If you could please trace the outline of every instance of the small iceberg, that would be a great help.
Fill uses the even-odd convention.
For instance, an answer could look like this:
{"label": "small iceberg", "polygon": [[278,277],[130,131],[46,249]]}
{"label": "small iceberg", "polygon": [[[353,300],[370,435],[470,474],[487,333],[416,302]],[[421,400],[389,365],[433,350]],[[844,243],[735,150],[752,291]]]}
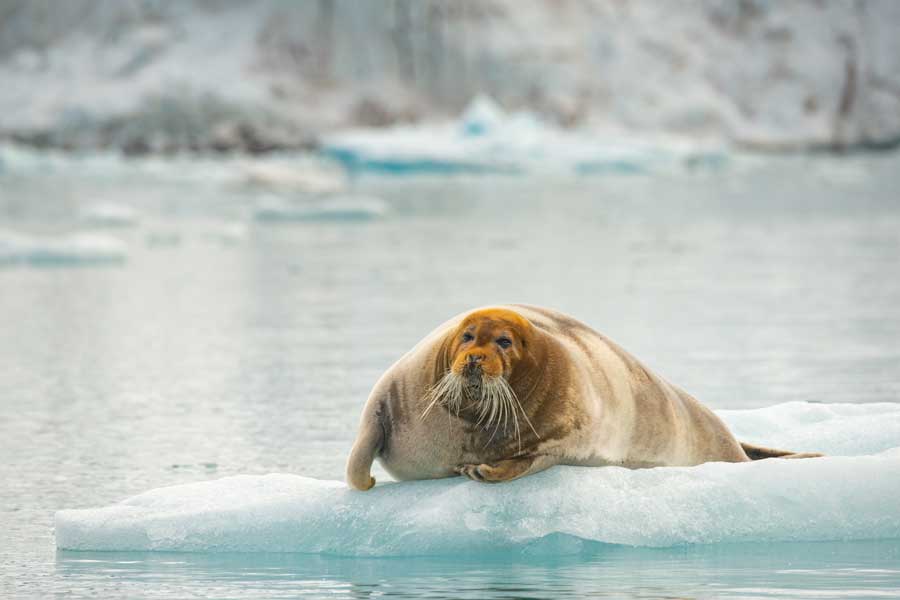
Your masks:
{"label": "small iceberg", "polygon": [[118,264],[124,262],[128,255],[126,243],[116,238],[93,233],[76,233],[57,236],[45,236],[32,235],[15,232],[0,232],[0,265],[15,264],[33,266],[69,266]]}
{"label": "small iceberg", "polygon": [[379,198],[364,196],[339,196],[291,201],[275,196],[269,196],[259,201],[253,212],[256,221],[267,223],[322,221],[367,221],[382,217],[387,211],[387,204]]}
{"label": "small iceberg", "polygon": [[333,194],[343,191],[346,187],[346,179],[343,174],[336,166],[332,165],[330,169],[324,167],[302,162],[263,162],[246,162],[241,165],[244,181],[247,185],[283,192],[296,192],[315,195],[322,194]]}
{"label": "small iceberg", "polygon": [[632,174],[676,166],[694,168],[695,164],[722,166],[725,152],[672,143],[647,144],[622,135],[614,138],[587,131],[565,130],[546,123],[529,112],[507,113],[489,97],[479,96],[473,100],[457,121],[448,123],[405,125],[381,129],[358,129],[327,135],[321,141],[322,152],[346,166],[349,172],[370,171],[393,174],[430,173],[450,174],[463,173],[575,173],[583,175],[605,173]]}
{"label": "small iceberg", "polygon": [[[849,453],[854,450],[845,440],[856,439],[862,448],[873,448],[866,440],[872,425],[889,433],[879,439],[892,446],[869,455],[796,460],[767,460],[741,464],[711,463],[698,466],[646,469],[559,467],[506,484],[487,485],[460,478],[380,484],[367,493],[349,490],[343,482],[318,480],[294,475],[239,476],[156,489],[104,508],[60,511],[55,516],[57,548],[75,550],[239,552],[297,552],[352,556],[471,555],[509,552],[540,553],[577,553],[602,543],[652,547],[733,542],[811,541],[900,538],[900,437],[900,412],[895,404],[818,406],[792,403],[756,411],[725,411],[732,425],[745,420],[745,430],[761,434],[769,419],[786,420],[783,430],[801,429],[801,439],[782,438],[789,448],[824,451],[843,445]],[[818,445],[799,446],[807,431],[820,430]],[[862,420],[844,421],[851,412]]]}
{"label": "small iceberg", "polygon": [[80,215],[80,220],[87,225],[95,227],[123,228],[136,226],[140,220],[137,211],[130,207],[123,205],[108,203],[89,206],[81,210]]}
{"label": "small iceberg", "polygon": [[179,231],[162,229],[156,229],[147,232],[144,238],[145,243],[148,247],[155,248],[172,248],[178,246],[182,243],[182,235]]}
{"label": "small iceberg", "polygon": [[224,246],[234,246],[243,242],[247,239],[249,232],[247,225],[243,223],[235,222],[222,222],[218,223],[210,223],[200,228],[199,234],[201,239],[208,242],[212,242],[220,244]]}

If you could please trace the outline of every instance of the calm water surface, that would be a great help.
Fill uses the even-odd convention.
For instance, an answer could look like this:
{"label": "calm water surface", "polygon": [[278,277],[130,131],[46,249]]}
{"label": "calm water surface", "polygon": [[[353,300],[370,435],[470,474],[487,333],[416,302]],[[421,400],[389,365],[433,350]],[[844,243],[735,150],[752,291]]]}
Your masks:
{"label": "calm water surface", "polygon": [[56,509],[104,505],[150,488],[242,473],[288,472],[339,480],[364,398],[380,373],[436,324],[470,307],[499,302],[541,303],[571,313],[612,337],[652,367],[715,408],[764,406],[786,401],[863,402],[900,401],[900,158],[893,156],[736,161],[720,172],[573,179],[457,178],[361,179],[353,190],[383,198],[390,210],[378,219],[298,223],[256,222],[248,210],[265,192],[191,175],[191,164],[159,168],[75,166],[0,171],[0,230],[44,234],[87,228],[76,217],[86,205],[114,202],[137,210],[138,225],[100,231],[126,243],[127,259],[108,265],[5,264],[0,275],[0,596],[144,597],[421,596],[438,598],[685,597],[900,597],[900,542],[894,540],[646,549],[605,546],[574,557],[522,556],[366,560],[302,555],[224,555],[55,552],[51,516]]}

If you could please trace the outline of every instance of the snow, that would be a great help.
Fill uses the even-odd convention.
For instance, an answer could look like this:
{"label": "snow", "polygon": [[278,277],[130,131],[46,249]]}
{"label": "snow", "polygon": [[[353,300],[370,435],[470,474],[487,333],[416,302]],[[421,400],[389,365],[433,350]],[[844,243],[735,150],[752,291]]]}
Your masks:
{"label": "snow", "polygon": [[743,441],[773,447],[813,448],[817,451],[832,455],[852,455],[877,453],[900,445],[900,404],[879,403],[875,404],[822,404],[798,402],[789,402],[766,408],[750,410],[721,410],[717,412],[729,425],[736,437]]}
{"label": "snow", "polygon": [[489,485],[458,478],[417,482],[381,483],[368,493],[349,490],[344,483],[286,474],[246,475],[156,489],[103,508],[59,511],[55,518],[57,548],[78,550],[241,551],[283,551],[355,556],[390,556],[468,554],[503,552],[577,552],[596,543],[659,547],[683,544],[755,541],[803,541],[900,538],[900,410],[895,404],[827,405],[788,403],[764,409],[721,411],[739,435],[799,450],[833,452],[830,457],[800,460],[768,460],[742,464],[710,463],[696,467],[643,469],[559,467],[506,484]]}

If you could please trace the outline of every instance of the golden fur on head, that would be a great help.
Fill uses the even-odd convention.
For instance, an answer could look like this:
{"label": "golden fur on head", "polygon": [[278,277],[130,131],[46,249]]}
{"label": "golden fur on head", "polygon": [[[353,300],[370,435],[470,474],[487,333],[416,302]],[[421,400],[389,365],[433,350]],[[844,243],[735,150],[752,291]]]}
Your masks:
{"label": "golden fur on head", "polygon": [[509,379],[518,363],[529,356],[529,344],[533,343],[533,326],[529,321],[517,313],[507,309],[489,308],[476,311],[466,316],[449,339],[450,370],[458,375],[464,373],[468,365],[477,363],[486,377],[499,377],[504,376]]}

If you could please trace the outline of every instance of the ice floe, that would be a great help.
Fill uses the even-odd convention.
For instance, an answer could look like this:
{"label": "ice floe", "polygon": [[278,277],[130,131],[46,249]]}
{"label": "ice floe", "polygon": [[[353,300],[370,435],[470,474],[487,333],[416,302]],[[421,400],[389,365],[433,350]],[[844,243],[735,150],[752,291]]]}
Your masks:
{"label": "ice floe", "polygon": [[711,463],[695,467],[643,469],[559,467],[503,485],[488,485],[457,478],[431,481],[383,483],[366,493],[349,490],[342,482],[318,480],[294,475],[239,476],[156,489],[104,508],[59,511],[55,518],[57,546],[63,549],[193,551],[285,551],[357,556],[439,555],[503,552],[578,552],[597,543],[655,546],[718,542],[869,539],[900,537],[900,412],[896,405],[813,405],[791,403],[758,410],[722,412],[738,433],[799,450],[834,450],[837,455],[809,460],[768,460],[741,464]]}
{"label": "ice floe", "polygon": [[367,196],[328,196],[314,199],[290,200],[276,196],[267,196],[259,200],[253,210],[255,220],[269,223],[315,221],[364,221],[379,218],[387,212],[388,208],[385,202],[378,198]]}
{"label": "ice floe", "polygon": [[80,215],[80,220],[86,224],[95,227],[131,227],[136,226],[139,222],[139,216],[136,210],[130,207],[123,205],[111,203],[106,203],[88,206],[81,210]]}
{"label": "ice floe", "polygon": [[60,235],[35,235],[9,231],[0,231],[0,265],[23,264],[33,266],[63,266],[109,264],[121,263],[128,258],[127,244],[117,238],[101,234],[80,232]]}
{"label": "ice floe", "polygon": [[830,455],[852,455],[873,454],[900,446],[900,403],[849,404],[845,403],[837,404],[790,402],[765,408],[748,410],[721,410],[717,412],[728,424],[734,434],[743,441],[770,446],[820,452]]}
{"label": "ice floe", "polygon": [[220,223],[211,223],[200,227],[199,234],[200,238],[205,241],[218,243],[227,246],[231,246],[236,245],[245,241],[249,234],[249,230],[246,224],[238,222],[222,222]]}
{"label": "ice floe", "polygon": [[345,175],[336,168],[330,170],[325,165],[298,161],[287,162],[263,161],[241,163],[241,168],[245,183],[257,187],[288,192],[297,192],[309,194],[331,194],[339,192],[345,189],[347,185]]}

